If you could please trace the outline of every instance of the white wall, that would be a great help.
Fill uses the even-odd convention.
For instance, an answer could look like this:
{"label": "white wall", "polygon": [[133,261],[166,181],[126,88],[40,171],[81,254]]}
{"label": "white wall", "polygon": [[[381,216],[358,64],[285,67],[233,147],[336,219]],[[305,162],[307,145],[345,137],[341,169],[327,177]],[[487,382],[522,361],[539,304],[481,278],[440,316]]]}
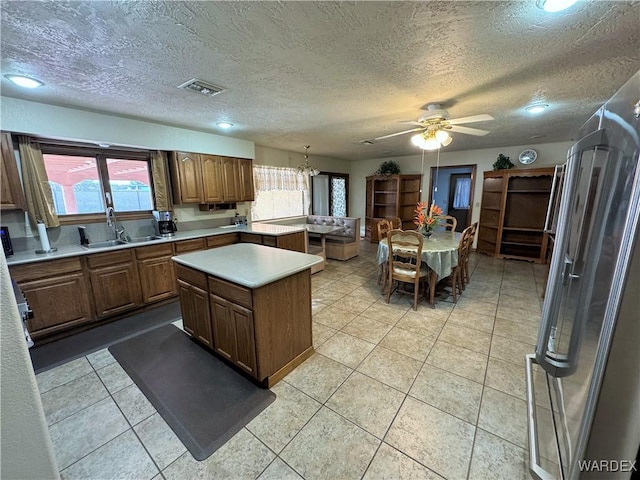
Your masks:
{"label": "white wall", "polygon": [[[285,167],[296,168],[304,163],[304,151],[301,145],[300,152],[285,151],[263,146],[255,145],[255,150],[254,165],[265,165],[279,167]],[[311,165],[322,171],[341,173],[350,173],[350,162],[345,160],[336,159],[328,157],[318,156],[311,154],[312,148],[310,148],[309,161]]]}
{"label": "white wall", "polygon": [[[500,153],[510,157],[517,169],[548,167],[565,162],[571,142],[547,143],[546,144],[503,147],[487,149],[447,152],[443,150],[440,154],[440,166],[477,165],[473,207],[472,222],[478,221],[479,217],[482,192],[483,171],[492,171],[492,165]],[[399,164],[402,174],[421,174],[421,153],[417,151],[416,155],[380,159],[356,160],[351,162],[350,179],[350,211],[352,216],[364,218],[365,214],[365,204],[366,176],[372,175],[378,168],[383,161],[393,160]],[[437,152],[429,152],[425,151],[421,201],[427,201],[430,176],[430,167],[437,165]],[[518,154],[526,148],[534,148],[538,153],[538,160],[530,166],[523,166],[517,161]],[[365,221],[361,221],[362,229]]]}
{"label": "white wall", "polygon": [[250,141],[219,135],[143,121],[112,115],[50,105],[1,96],[0,115],[0,128],[5,131],[16,132],[47,137],[86,142],[102,142],[118,145],[150,149],[169,150],[177,150],[247,158],[254,158],[254,144]]}
{"label": "white wall", "polygon": [[0,455],[2,459],[0,477],[8,479],[52,479],[59,478],[58,471],[37,385],[17,308],[4,252],[0,258],[0,316],[3,325],[0,330],[1,400],[0,408],[1,414]]}

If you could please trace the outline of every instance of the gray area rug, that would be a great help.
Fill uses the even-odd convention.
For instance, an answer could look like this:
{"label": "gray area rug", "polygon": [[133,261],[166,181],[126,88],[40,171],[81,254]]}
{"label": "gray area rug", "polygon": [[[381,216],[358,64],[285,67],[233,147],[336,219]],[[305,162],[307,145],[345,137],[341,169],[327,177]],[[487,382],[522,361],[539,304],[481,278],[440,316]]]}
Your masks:
{"label": "gray area rug", "polygon": [[111,346],[109,350],[187,448],[196,460],[203,460],[208,457],[277,398],[270,390],[259,387],[224,363],[188,337],[184,332],[173,325],[167,325],[144,334]]}

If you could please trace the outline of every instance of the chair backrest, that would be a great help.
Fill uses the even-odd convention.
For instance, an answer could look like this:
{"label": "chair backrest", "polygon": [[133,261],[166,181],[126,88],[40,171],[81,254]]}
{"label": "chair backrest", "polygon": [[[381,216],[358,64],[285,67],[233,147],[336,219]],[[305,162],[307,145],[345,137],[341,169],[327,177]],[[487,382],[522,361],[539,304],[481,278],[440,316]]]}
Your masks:
{"label": "chair backrest", "polygon": [[402,220],[398,217],[386,217],[387,220],[391,222],[393,230],[394,229],[402,229]]}
{"label": "chair backrest", "polygon": [[475,232],[474,231],[476,223],[465,228],[462,233],[460,240],[458,249],[459,261],[462,260],[466,261],[472,246]]}
{"label": "chair backrest", "polygon": [[382,219],[378,221],[376,226],[378,235],[378,240],[380,240],[386,238],[389,232],[393,229],[392,225],[390,221],[386,219]]}
{"label": "chair backrest", "polygon": [[421,259],[421,255],[423,244],[423,235],[413,230],[404,231],[399,229],[389,231],[387,239],[389,248],[389,269],[395,279],[413,281],[420,274]]}
{"label": "chair backrest", "polygon": [[456,218],[452,216],[443,215],[436,218],[440,219],[440,226],[445,228],[445,230],[450,231],[456,231],[457,225],[457,220]]}

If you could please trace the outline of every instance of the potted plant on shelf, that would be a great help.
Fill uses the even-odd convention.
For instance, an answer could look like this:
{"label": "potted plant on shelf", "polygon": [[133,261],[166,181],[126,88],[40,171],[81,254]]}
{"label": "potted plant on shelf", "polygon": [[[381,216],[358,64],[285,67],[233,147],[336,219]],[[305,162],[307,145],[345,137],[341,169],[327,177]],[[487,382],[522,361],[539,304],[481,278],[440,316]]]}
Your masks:
{"label": "potted plant on shelf", "polygon": [[428,238],[432,235],[434,229],[440,225],[440,218],[436,217],[442,214],[442,209],[434,203],[428,206],[427,202],[419,202],[415,210],[414,223],[418,227],[417,230],[423,235]]}
{"label": "potted plant on shelf", "polygon": [[374,175],[381,175],[388,176],[394,174],[400,174],[400,168],[398,164],[394,161],[385,161],[380,165],[379,169],[374,172]]}
{"label": "potted plant on shelf", "polygon": [[499,154],[496,161],[493,165],[493,170],[509,169],[514,167],[514,164],[510,161],[510,157],[504,156],[503,154]]}

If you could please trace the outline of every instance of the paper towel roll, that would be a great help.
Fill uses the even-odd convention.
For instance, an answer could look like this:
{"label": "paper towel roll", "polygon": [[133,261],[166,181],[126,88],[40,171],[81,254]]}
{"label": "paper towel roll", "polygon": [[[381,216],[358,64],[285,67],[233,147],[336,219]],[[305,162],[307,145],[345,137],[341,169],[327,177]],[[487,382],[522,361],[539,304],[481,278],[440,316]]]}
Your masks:
{"label": "paper towel roll", "polygon": [[38,223],[37,226],[41,244],[41,250],[45,252],[47,252],[51,249],[49,240],[47,234],[46,227],[44,223]]}

